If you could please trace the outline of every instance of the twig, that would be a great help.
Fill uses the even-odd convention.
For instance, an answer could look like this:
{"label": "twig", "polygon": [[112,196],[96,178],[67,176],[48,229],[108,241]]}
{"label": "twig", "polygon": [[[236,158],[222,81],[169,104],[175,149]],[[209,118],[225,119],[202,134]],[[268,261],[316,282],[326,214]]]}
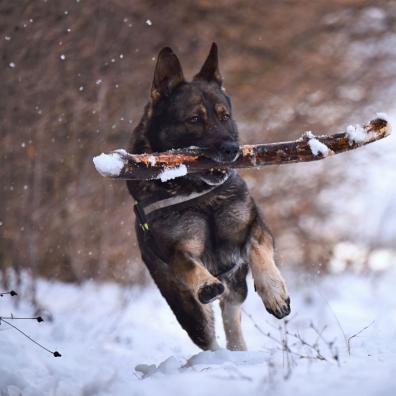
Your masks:
{"label": "twig", "polygon": [[0,322],[5,319],[10,320],[35,320],[40,323],[44,321],[44,320],[41,316],[33,317],[15,317],[12,315],[8,317],[2,316],[0,316]]}
{"label": "twig", "polygon": [[[242,306],[242,312],[250,319],[254,326],[260,333],[274,342],[279,345],[282,351],[289,353],[301,359],[316,360],[327,360],[325,357],[317,353],[316,356],[310,356],[302,354],[292,349],[289,344],[287,339],[285,340],[289,334],[296,338],[301,342],[301,339],[297,336],[289,332],[286,327],[286,332],[282,338],[282,326],[276,327],[271,324],[269,325],[276,329],[280,332],[281,336],[281,340],[278,339],[269,332],[265,332],[258,324],[254,319],[251,314],[249,314]],[[311,345],[304,340],[304,345],[309,347],[316,352],[318,351]]]}
{"label": "twig", "polygon": [[319,294],[324,301],[328,307],[334,318],[341,332],[345,342],[347,349],[348,347],[348,339],[346,334],[337,316],[333,310],[329,302],[328,301],[320,291],[318,287],[317,290]]}
{"label": "twig", "polygon": [[348,349],[348,353],[350,356],[351,352],[351,342],[353,338],[357,337],[363,332],[366,330],[375,323],[375,320],[373,320],[373,321],[359,331],[348,338],[347,343]]}
{"label": "twig", "polygon": [[0,293],[0,297],[3,297],[5,295],[9,295],[13,297],[14,296],[19,295],[13,290],[6,292],[2,292]]}
{"label": "twig", "polygon": [[[7,317],[3,316],[0,316],[0,326],[3,321],[5,323],[27,338],[32,342],[37,345],[44,350],[50,353],[55,357],[61,357],[62,355],[57,351],[52,351],[45,347],[23,331],[21,330],[16,326],[9,322],[9,320],[35,320],[40,323],[44,321],[42,317],[41,316],[33,317],[15,317],[15,316],[11,314],[12,315]],[[0,293],[1,298],[4,295],[16,296],[18,294],[14,291],[12,290],[8,292],[4,292]]]}
{"label": "twig", "polygon": [[287,370],[284,376],[285,380],[289,379],[292,373],[292,369],[295,364],[295,362],[292,356],[291,351],[291,350],[288,344],[287,327],[288,321],[284,319],[283,324],[283,329],[279,325],[279,330],[281,338],[282,338],[283,350],[283,362],[285,362],[285,356],[286,358],[286,364],[287,364],[286,368]]}
{"label": "twig", "polygon": [[41,344],[35,340],[27,334],[6,320],[2,319],[0,320],[2,321],[13,328],[20,333],[30,340],[32,342],[39,346],[41,348],[50,353],[55,357],[61,357],[62,355],[57,351],[52,351],[45,347]]}
{"label": "twig", "polygon": [[333,349],[334,344],[335,340],[333,341],[327,341],[324,337],[323,335],[324,329],[328,327],[326,325],[322,331],[319,331],[313,323],[311,322],[310,326],[315,332],[318,336],[318,339],[321,339],[326,346],[327,346],[329,350],[332,355],[333,359],[339,364],[339,358],[337,348]]}
{"label": "twig", "polygon": [[319,360],[327,360],[321,353],[319,347],[316,342],[313,344],[308,343],[307,341],[303,339],[303,338],[300,334],[296,333],[286,333],[289,335],[297,339],[302,345],[307,347],[317,354],[313,357]]}

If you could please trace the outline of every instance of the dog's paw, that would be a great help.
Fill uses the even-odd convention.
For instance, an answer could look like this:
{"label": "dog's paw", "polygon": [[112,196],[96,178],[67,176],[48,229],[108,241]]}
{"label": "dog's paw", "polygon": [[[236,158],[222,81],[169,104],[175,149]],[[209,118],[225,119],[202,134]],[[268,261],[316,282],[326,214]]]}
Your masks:
{"label": "dog's paw", "polygon": [[199,301],[203,304],[207,304],[215,300],[216,299],[223,293],[225,289],[223,284],[219,282],[215,282],[217,283],[205,284],[199,288],[198,293],[198,297]]}
{"label": "dog's paw", "polygon": [[290,305],[290,299],[287,293],[286,287],[283,280],[278,279],[268,278],[259,285],[255,283],[255,288],[257,292],[260,296],[265,306],[266,310],[280,320],[291,313]]}
{"label": "dog's paw", "polygon": [[274,306],[274,305],[268,306],[270,305],[265,304],[266,309],[267,311],[278,319],[281,319],[285,317],[290,314],[291,311],[290,306],[290,299],[288,296],[285,300]]}

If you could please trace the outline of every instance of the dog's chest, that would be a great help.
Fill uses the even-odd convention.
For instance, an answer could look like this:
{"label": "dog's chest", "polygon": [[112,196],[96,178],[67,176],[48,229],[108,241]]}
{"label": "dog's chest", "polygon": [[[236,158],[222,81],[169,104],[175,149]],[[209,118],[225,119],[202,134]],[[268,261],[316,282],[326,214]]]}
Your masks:
{"label": "dog's chest", "polygon": [[240,242],[244,240],[245,236],[244,235],[252,219],[252,207],[250,197],[229,197],[218,200],[221,202],[212,208],[211,215],[211,219],[214,224],[215,239],[222,240]]}
{"label": "dog's chest", "polygon": [[[168,206],[152,212],[148,215],[149,222],[158,238],[169,247],[178,245],[183,241],[194,241],[205,249],[215,250],[228,245],[230,249],[244,243],[251,222],[254,215],[253,202],[242,179],[237,175],[223,185],[195,199],[182,203]],[[155,207],[159,203],[153,203]],[[153,206],[150,204],[147,209]]]}

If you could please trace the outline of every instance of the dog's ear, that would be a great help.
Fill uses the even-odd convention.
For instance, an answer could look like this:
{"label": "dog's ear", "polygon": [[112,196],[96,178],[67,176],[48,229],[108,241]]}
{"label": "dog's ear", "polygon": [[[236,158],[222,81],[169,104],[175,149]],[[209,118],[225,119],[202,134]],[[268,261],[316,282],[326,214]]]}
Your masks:
{"label": "dog's ear", "polygon": [[159,53],[155,69],[151,92],[151,97],[153,101],[157,101],[161,97],[169,95],[175,87],[185,81],[180,63],[177,57],[169,47],[165,47]]}
{"label": "dog's ear", "polygon": [[218,59],[218,48],[216,43],[212,43],[212,45],[208,56],[205,62],[200,71],[194,78],[194,80],[204,80],[210,82],[216,82],[220,87],[223,81],[222,76],[219,70]]}

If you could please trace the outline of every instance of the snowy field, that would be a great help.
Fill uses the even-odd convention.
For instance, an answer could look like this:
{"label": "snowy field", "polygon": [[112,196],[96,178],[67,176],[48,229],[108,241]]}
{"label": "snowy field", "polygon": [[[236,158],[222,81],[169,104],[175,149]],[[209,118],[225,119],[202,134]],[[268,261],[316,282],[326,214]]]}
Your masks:
{"label": "snowy field", "polygon": [[[242,321],[249,352],[230,352],[223,349],[216,352],[202,352],[195,347],[181,328],[154,285],[144,288],[127,288],[114,284],[86,283],[80,286],[39,280],[38,285],[38,300],[52,320],[39,323],[32,321],[12,322],[48,348],[59,351],[63,357],[56,358],[42,350],[4,323],[0,327],[0,396],[12,396],[147,395],[230,395],[325,396],[329,395],[396,396],[396,299],[394,293],[396,281],[396,259],[393,247],[396,219],[396,158],[395,154],[396,140],[394,136],[350,154],[349,160],[356,166],[347,168],[351,178],[364,177],[365,184],[356,191],[353,183],[344,183],[341,188],[320,194],[337,208],[333,228],[342,230],[349,224],[354,226],[350,235],[362,243],[343,242],[336,247],[331,267],[336,274],[326,276],[311,274],[286,273],[292,304],[292,313],[287,320],[278,321],[267,313],[252,287],[244,307]],[[17,300],[7,295],[0,298],[0,315],[30,316],[33,311],[24,294],[28,279],[19,291],[19,305],[13,305]],[[218,304],[214,304],[219,344],[225,346]],[[366,242],[378,238],[384,243],[384,248],[370,253]],[[354,262],[349,273],[344,271],[348,261]],[[368,274],[358,275],[366,271],[363,263],[367,260]]]}
{"label": "snowy field", "polygon": [[[57,359],[40,349],[3,323],[0,329],[0,395],[171,395],[210,395],[219,394],[238,395],[354,395],[394,396],[396,392],[396,302],[394,291],[396,280],[396,269],[391,269],[363,277],[353,274],[332,275],[321,277],[291,273],[286,274],[292,300],[292,314],[287,322],[274,319],[265,310],[251,285],[242,320],[249,352],[230,352],[223,349],[216,352],[201,352],[191,342],[178,323],[155,287],[126,289],[114,284],[87,283],[80,286],[39,281],[38,288],[39,300],[53,316],[53,321],[41,323],[20,320],[18,326],[50,349],[58,349],[63,355]],[[12,298],[6,295],[0,299],[1,314],[31,315],[33,309],[23,302],[23,293],[19,307],[11,305]],[[220,322],[216,320],[220,345],[226,344]],[[219,319],[219,307],[215,304],[216,319]]]}

